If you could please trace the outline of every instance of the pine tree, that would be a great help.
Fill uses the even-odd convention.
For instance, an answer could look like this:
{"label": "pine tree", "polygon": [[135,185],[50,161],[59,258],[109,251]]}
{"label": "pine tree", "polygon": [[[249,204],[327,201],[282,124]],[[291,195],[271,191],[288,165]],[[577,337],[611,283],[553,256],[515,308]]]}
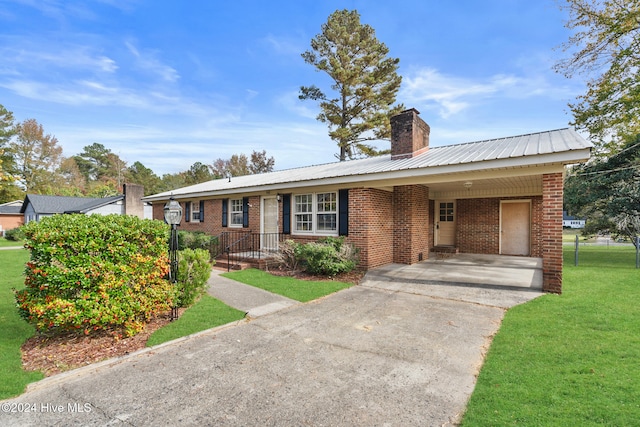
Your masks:
{"label": "pine tree", "polygon": [[331,88],[335,93],[335,97],[331,97],[315,85],[301,87],[299,99],[319,101],[321,112],[317,117],[319,121],[328,124],[330,138],[335,141],[340,149],[339,159],[342,161],[362,155],[369,156],[381,153],[366,142],[390,138],[389,118],[405,108],[401,105],[394,107],[396,96],[401,84],[401,77],[397,73],[399,59],[387,57],[389,49],[375,37],[374,28],[360,22],[360,16],[357,11],[339,10],[329,16],[328,21],[321,26],[322,32],[311,40],[311,49],[302,54],[304,61],[329,75],[333,81]]}

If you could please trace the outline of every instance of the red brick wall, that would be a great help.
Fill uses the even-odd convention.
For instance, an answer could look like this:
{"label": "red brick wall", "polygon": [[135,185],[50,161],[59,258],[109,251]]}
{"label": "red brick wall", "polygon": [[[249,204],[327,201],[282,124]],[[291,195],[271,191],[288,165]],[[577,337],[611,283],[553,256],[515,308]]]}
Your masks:
{"label": "red brick wall", "polygon": [[505,200],[523,199],[531,201],[531,257],[542,257],[542,197],[537,196],[532,197],[465,199],[457,200],[456,244],[460,252],[467,253],[492,254],[499,254],[500,240],[500,201]]}
{"label": "red brick wall", "polygon": [[350,189],[349,194],[349,233],[348,240],[360,249],[360,268],[372,268],[393,262],[392,246],[393,242],[393,228],[392,193],[386,191],[374,189]]}
{"label": "red brick wall", "polygon": [[490,254],[499,254],[499,219],[500,199],[496,198],[484,198],[482,199],[458,199],[456,205],[457,212],[456,223],[456,244],[460,252],[467,253]]}
{"label": "red brick wall", "polygon": [[562,270],[563,266],[562,249],[562,217],[563,195],[563,173],[543,174],[542,219],[543,228],[542,233],[543,281],[543,290],[549,292],[562,293]]}
{"label": "red brick wall", "polygon": [[428,187],[420,185],[394,186],[393,199],[393,220],[394,224],[393,239],[393,259],[395,263],[412,264],[422,259],[428,258],[430,245],[433,240],[428,225],[430,221],[429,216],[429,191]]}

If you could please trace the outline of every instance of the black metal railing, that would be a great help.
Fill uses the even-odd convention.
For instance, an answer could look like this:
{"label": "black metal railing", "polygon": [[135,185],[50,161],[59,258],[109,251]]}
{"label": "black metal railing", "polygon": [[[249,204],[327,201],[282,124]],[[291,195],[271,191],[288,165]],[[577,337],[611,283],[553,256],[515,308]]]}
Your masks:
{"label": "black metal railing", "polygon": [[228,271],[234,268],[243,262],[252,262],[269,257],[279,250],[279,245],[285,238],[284,233],[255,233],[243,231],[230,231],[221,233],[217,238],[212,241],[210,252],[212,259],[226,259]]}

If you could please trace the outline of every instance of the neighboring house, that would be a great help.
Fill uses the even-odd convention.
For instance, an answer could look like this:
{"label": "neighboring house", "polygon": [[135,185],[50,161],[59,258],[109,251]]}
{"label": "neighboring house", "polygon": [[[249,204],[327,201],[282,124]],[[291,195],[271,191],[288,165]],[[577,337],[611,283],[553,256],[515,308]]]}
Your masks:
{"label": "neighboring house", "polygon": [[152,207],[149,203],[145,203],[141,200],[143,195],[143,186],[131,184],[124,184],[124,195],[99,198],[74,197],[27,194],[21,207],[20,212],[23,216],[25,224],[31,221],[38,221],[44,217],[57,214],[74,213],[107,215],[112,214],[124,214],[137,216],[141,218],[152,219],[153,215]]}
{"label": "neighboring house", "polygon": [[19,227],[23,224],[23,216],[20,212],[23,202],[21,200],[0,204],[0,236],[4,236],[6,231]]}
{"label": "neighboring house", "polygon": [[563,211],[563,228],[580,229],[585,227],[586,220],[582,219],[579,219],[574,216],[569,216],[566,211]]}
{"label": "neighboring house", "polygon": [[[570,128],[513,137],[429,148],[429,127],[413,108],[392,117],[391,155],[215,180],[142,198],[153,203],[153,218],[163,219],[163,206],[172,196],[182,204],[185,216],[180,229],[206,232],[215,235],[234,230],[261,234],[280,233],[294,240],[304,242],[327,236],[344,236],[360,249],[360,266],[368,269],[390,263],[412,264],[428,258],[433,251],[515,255],[542,258],[544,290],[561,293],[562,277],[562,226],[563,180],[565,165],[584,162],[590,158],[591,145]],[[273,245],[265,237],[262,246]]]}

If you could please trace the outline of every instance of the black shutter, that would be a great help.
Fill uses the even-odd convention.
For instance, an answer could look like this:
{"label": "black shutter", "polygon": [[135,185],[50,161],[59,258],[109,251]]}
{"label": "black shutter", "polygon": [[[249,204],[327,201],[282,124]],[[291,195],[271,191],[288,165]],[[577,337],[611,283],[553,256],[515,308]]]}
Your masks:
{"label": "black shutter", "polygon": [[243,197],[242,201],[243,205],[242,204],[243,214],[243,220],[242,218],[243,224],[243,228],[248,228],[249,226],[249,198],[247,197]]}
{"label": "black shutter", "polygon": [[185,222],[190,222],[191,210],[191,202],[185,202]]}
{"label": "black shutter", "polygon": [[199,218],[200,222],[203,222],[204,220],[204,200],[202,200],[198,203],[200,204],[199,208],[200,208],[199,214]]}
{"label": "black shutter", "polygon": [[222,202],[222,227],[227,227],[228,217],[228,199],[223,199]]}
{"label": "black shutter", "polygon": [[340,190],[339,189],[338,206],[339,236],[347,236],[348,234],[349,208],[348,207],[349,199],[348,195],[349,189],[344,189]]}
{"label": "black shutter", "polygon": [[283,234],[291,234],[291,195],[289,194],[282,195],[283,217]]}

